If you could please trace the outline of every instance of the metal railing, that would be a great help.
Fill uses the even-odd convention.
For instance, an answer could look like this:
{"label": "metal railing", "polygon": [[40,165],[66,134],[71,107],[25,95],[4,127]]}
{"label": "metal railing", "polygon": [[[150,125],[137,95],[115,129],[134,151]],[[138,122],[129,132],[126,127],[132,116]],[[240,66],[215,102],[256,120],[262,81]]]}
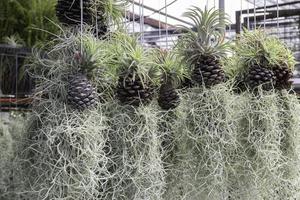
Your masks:
{"label": "metal railing", "polygon": [[26,65],[27,59],[31,54],[31,49],[29,48],[12,46],[3,44],[0,44],[0,105],[0,111],[7,110],[13,110],[20,109],[28,107],[28,99],[30,96],[34,87],[34,82],[32,78],[28,75],[28,69]]}

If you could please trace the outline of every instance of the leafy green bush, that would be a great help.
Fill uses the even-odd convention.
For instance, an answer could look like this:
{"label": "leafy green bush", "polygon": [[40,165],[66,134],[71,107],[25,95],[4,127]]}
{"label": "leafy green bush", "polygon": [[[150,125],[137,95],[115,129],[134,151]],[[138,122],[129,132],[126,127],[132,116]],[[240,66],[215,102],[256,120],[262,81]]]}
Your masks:
{"label": "leafy green bush", "polygon": [[15,35],[25,42],[25,46],[31,47],[37,44],[41,44],[47,41],[51,38],[52,34],[57,34],[59,30],[58,26],[56,25],[57,21],[55,13],[55,8],[56,0],[6,0],[0,2],[0,42],[4,42],[6,38]]}

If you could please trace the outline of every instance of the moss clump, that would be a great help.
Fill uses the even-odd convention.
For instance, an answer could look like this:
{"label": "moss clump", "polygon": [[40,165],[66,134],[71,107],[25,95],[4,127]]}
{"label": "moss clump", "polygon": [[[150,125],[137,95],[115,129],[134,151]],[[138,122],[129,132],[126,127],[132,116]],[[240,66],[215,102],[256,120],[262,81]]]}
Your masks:
{"label": "moss clump", "polygon": [[153,105],[145,106],[141,106],[137,108],[130,106],[121,106],[116,102],[109,107],[109,123],[112,131],[109,134],[109,144],[110,148],[109,155],[110,160],[113,164],[110,169],[112,174],[110,181],[111,188],[107,193],[106,199],[124,199],[128,200],[137,199],[161,199],[165,188],[165,182],[164,178],[165,174],[163,167],[161,148],[161,136],[158,131],[158,109]]}
{"label": "moss clump", "polygon": [[299,198],[299,169],[300,165],[299,146],[300,142],[298,134],[300,126],[299,103],[295,95],[290,95],[284,92],[280,94],[274,91],[264,91],[260,88],[255,94],[247,92],[236,95],[225,84],[209,89],[194,88],[182,93],[182,102],[177,111],[175,120],[166,120],[168,129],[164,129],[166,135],[173,136],[171,142],[167,147],[168,153],[166,161],[167,179],[167,191],[163,197],[167,199],[284,199]]}
{"label": "moss clump", "polygon": [[178,109],[178,117],[176,121],[173,125],[173,132],[175,140],[175,155],[172,162],[172,166],[169,170],[168,183],[168,190],[165,195],[165,199],[224,199],[229,194],[229,185],[227,182],[228,173],[227,168],[230,164],[231,157],[234,153],[236,148],[236,131],[232,115],[236,113],[234,109],[234,101],[227,87],[223,84],[215,86],[211,89],[193,88],[182,94],[182,103]]}
{"label": "moss clump", "polygon": [[12,175],[11,165],[13,158],[14,154],[13,143],[13,139],[8,129],[9,129],[7,125],[3,124],[1,124],[0,129],[0,177],[0,198],[4,198],[9,191],[10,181],[11,183],[10,179]]}
{"label": "moss clump", "polygon": [[107,137],[106,136],[105,116],[101,112],[102,107],[84,112],[80,113],[67,109],[64,104],[53,101],[43,102],[41,106],[44,112],[38,111],[33,114],[29,128],[19,152],[19,169],[21,181],[28,187],[21,191],[17,191],[16,193],[24,195],[28,198],[35,199],[59,199],[63,198],[80,199],[93,199],[103,191],[102,184],[102,180],[107,178],[108,172],[106,168],[107,158],[104,150]]}
{"label": "moss clump", "polygon": [[273,92],[264,92],[260,90],[259,96],[248,93],[244,93],[241,95],[236,97],[241,106],[241,113],[235,117],[238,124],[237,129],[237,138],[238,146],[232,167],[232,173],[230,179],[232,189],[231,196],[234,199],[271,199],[275,198],[271,195],[275,194],[276,185],[281,181],[281,168],[284,163],[283,156],[280,148],[281,144],[280,142],[282,135],[279,125],[279,110],[276,103],[278,98],[277,94]]}
{"label": "moss clump", "polygon": [[17,181],[15,177],[17,173],[15,167],[15,163],[14,161],[16,156],[16,152],[21,141],[23,137],[23,130],[25,126],[25,121],[24,114],[12,113],[5,113],[1,115],[0,128],[0,185],[0,199],[8,200],[11,199],[17,199],[14,193],[15,189],[19,183]]}

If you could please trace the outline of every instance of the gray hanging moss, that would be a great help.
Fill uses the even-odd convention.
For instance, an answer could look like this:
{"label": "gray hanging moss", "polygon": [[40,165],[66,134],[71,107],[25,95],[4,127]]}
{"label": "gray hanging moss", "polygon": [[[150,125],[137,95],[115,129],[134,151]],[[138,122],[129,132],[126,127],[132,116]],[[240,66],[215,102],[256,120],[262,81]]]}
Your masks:
{"label": "gray hanging moss", "polygon": [[236,98],[239,102],[241,106],[241,115],[236,117],[238,125],[237,130],[238,135],[237,136],[238,147],[236,151],[237,156],[235,156],[234,163],[232,166],[232,174],[230,177],[230,181],[232,189],[231,195],[233,199],[274,199],[276,185],[277,185],[281,178],[281,173],[280,169],[284,162],[280,148],[280,141],[282,136],[282,132],[279,126],[279,110],[277,104],[277,94],[273,92],[265,92],[261,91],[257,96],[246,92]]}
{"label": "gray hanging moss", "polygon": [[106,199],[122,199],[126,200],[141,199],[161,199],[165,188],[165,182],[164,178],[165,174],[162,161],[161,146],[161,136],[158,131],[158,111],[156,107],[152,105],[146,106],[141,106],[137,108],[130,106],[121,106],[116,103],[109,106],[109,123],[112,131],[109,134],[109,157],[112,164],[110,168],[112,175],[110,181],[110,187],[107,191]]}
{"label": "gray hanging moss", "polygon": [[6,113],[0,116],[1,120],[0,121],[0,175],[0,199],[7,200],[14,199],[18,200],[15,194],[15,190],[18,183],[15,179],[15,174],[17,173],[14,166],[14,162],[16,154],[17,147],[19,146],[19,142],[22,140],[23,134],[22,136],[25,123],[24,116],[16,113]]}
{"label": "gray hanging moss", "polygon": [[173,125],[173,132],[176,144],[172,166],[169,170],[168,183],[168,190],[165,195],[165,199],[226,199],[230,190],[227,178],[228,176],[228,167],[231,163],[232,155],[234,155],[236,147],[236,133],[235,124],[233,120],[233,116],[236,112],[234,105],[235,103],[229,90],[225,85],[219,85],[210,89],[194,88],[182,94],[182,102],[178,109],[178,115],[177,120]]}
{"label": "gray hanging moss", "polygon": [[0,128],[0,178],[0,199],[5,197],[7,192],[8,194],[8,191],[9,193],[10,179],[12,175],[11,167],[10,166],[12,162],[14,154],[13,143],[13,139],[11,134],[10,134],[8,126],[5,124],[1,123]]}
{"label": "gray hanging moss", "polygon": [[260,200],[267,199],[299,199],[299,183],[300,155],[299,151],[300,143],[299,136],[300,130],[300,107],[296,96],[285,93],[280,94],[273,91],[268,92],[260,90],[255,95],[248,92],[237,95],[231,92],[226,85],[219,85],[210,89],[193,88],[182,94],[182,103],[176,113],[177,119],[169,124],[168,135],[174,135],[174,144],[169,155],[174,155],[167,160],[167,191],[164,196],[165,199],[246,199],[256,199]]}
{"label": "gray hanging moss", "polygon": [[106,119],[103,115],[101,105],[96,109],[83,112],[79,112],[67,109],[64,104],[50,100],[42,104],[44,112],[36,109],[32,117],[30,126],[23,142],[23,145],[19,152],[19,164],[20,180],[28,187],[21,191],[15,192],[24,195],[30,199],[61,199],[65,198],[76,199],[93,199],[99,195],[102,195],[103,189],[101,183],[110,175],[106,166],[108,159],[104,149],[106,144],[107,136],[107,128],[105,124]]}

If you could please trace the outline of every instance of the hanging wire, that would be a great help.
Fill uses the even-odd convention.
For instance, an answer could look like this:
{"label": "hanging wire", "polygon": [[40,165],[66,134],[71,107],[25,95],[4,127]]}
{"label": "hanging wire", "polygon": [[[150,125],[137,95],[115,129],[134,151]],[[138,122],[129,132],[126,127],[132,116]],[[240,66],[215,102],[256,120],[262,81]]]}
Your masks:
{"label": "hanging wire", "polygon": [[208,10],[208,2],[209,4],[208,0],[206,2],[206,7]]}
{"label": "hanging wire", "polygon": [[166,36],[166,48],[168,48],[168,22],[167,9],[167,5],[166,7],[167,3],[167,0],[165,0],[165,22]]}
{"label": "hanging wire", "polygon": [[216,0],[214,0],[214,8],[216,8]]}
{"label": "hanging wire", "polygon": [[254,0],[254,29],[256,29],[256,0]]}
{"label": "hanging wire", "polygon": [[127,24],[127,16],[128,18],[127,12],[127,8],[124,8],[124,21],[123,21],[125,28],[124,27],[126,34],[127,32],[127,27],[128,29]]}
{"label": "hanging wire", "polygon": [[[141,22],[142,24],[141,11],[141,0],[138,1],[139,5],[139,27],[140,25],[139,29],[141,29],[139,31],[141,35],[142,32],[142,26]],[[141,41],[141,38],[140,39]]]}
{"label": "hanging wire", "polygon": [[240,13],[241,22],[240,25],[240,30],[242,30],[242,26],[243,14],[243,8],[242,1],[244,0],[241,0],[240,3],[241,4]]}
{"label": "hanging wire", "polygon": [[16,76],[15,81],[15,101],[16,99],[15,104],[16,110],[18,106],[17,104],[19,102],[17,101],[18,95],[18,78],[19,80],[18,73],[18,65],[19,67],[18,58],[18,54],[15,55],[16,62],[15,60],[16,63],[15,64],[16,74],[15,78]]}
{"label": "hanging wire", "polygon": [[135,7],[134,0],[132,0],[132,9],[133,13],[132,11],[133,18],[132,16],[133,19],[132,21],[133,31],[133,35],[135,32]]}
{"label": "hanging wire", "polygon": [[[158,15],[159,13],[159,33],[158,31],[159,36],[159,40],[161,40],[161,11],[160,9]],[[159,1],[159,8],[160,6],[161,3],[160,2],[162,1]]]}
{"label": "hanging wire", "polygon": [[279,34],[279,4],[278,0],[277,1],[277,15],[276,13],[277,17],[277,34]]}
{"label": "hanging wire", "polygon": [[80,39],[81,41],[80,44],[81,42],[80,47],[80,51],[82,56],[83,54],[83,37],[82,39],[83,31],[83,0],[80,0],[81,17],[80,21],[81,19],[80,28]]}
{"label": "hanging wire", "polygon": [[250,23],[249,16],[250,18],[249,9],[249,3],[247,3],[247,28],[249,31],[250,27]]}
{"label": "hanging wire", "polygon": [[263,21],[264,28],[264,32],[266,29],[266,0],[264,0],[264,23]]}
{"label": "hanging wire", "polygon": [[144,35],[145,37],[144,28],[145,25],[144,20],[145,19],[144,12],[144,0],[142,0],[142,43],[144,43]]}
{"label": "hanging wire", "polygon": [[[99,39],[99,35],[98,24],[98,12],[97,7],[95,4],[96,18],[96,22],[95,26],[96,30],[96,38]],[[126,16],[125,17],[126,19]]]}

